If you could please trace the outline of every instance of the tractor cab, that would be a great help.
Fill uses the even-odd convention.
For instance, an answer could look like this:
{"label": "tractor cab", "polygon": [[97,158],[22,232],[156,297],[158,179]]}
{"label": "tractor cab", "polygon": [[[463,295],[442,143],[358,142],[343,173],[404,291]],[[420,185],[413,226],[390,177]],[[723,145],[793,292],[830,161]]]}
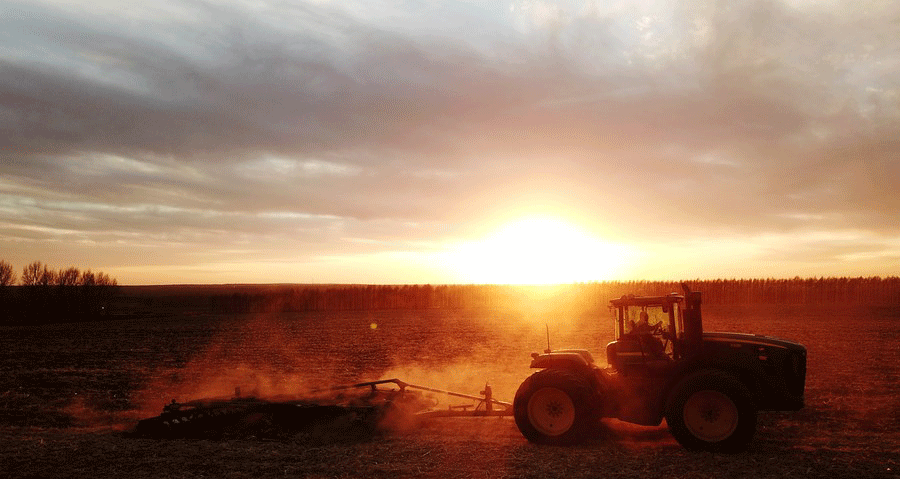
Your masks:
{"label": "tractor cab", "polygon": [[629,295],[610,301],[610,308],[614,316],[616,340],[607,345],[607,361],[610,366],[619,371],[626,373],[633,371],[666,371],[672,363],[689,356],[702,346],[702,325],[700,313],[700,294],[687,291],[685,295],[673,293],[663,296],[639,296]]}

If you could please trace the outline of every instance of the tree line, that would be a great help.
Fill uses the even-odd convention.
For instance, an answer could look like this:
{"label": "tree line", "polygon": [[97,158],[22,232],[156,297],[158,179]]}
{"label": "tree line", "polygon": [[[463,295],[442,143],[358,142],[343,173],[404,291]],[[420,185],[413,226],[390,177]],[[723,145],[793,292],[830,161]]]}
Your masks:
{"label": "tree line", "polygon": [[[604,311],[610,300],[626,294],[659,295],[682,291],[681,281],[614,281],[577,283],[553,286],[527,285],[228,285],[196,287],[174,286],[144,287],[118,287],[116,280],[103,272],[81,271],[73,267],[55,270],[37,261],[26,266],[18,277],[9,263],[0,260],[0,324],[31,324],[88,320],[106,317],[141,317],[151,313],[183,311],[225,313],[437,309],[482,309],[528,313],[559,312],[578,313]],[[717,305],[804,305],[831,304],[900,306],[900,277],[859,277],[799,278],[789,279],[738,279],[690,280],[685,282],[694,290],[703,292],[703,303]]]}
{"label": "tree line", "polygon": [[75,267],[71,267],[55,270],[39,261],[32,262],[23,268],[21,276],[17,276],[11,264],[0,259],[0,319],[5,324],[36,324],[90,320],[106,316],[110,313],[109,304],[118,291],[117,281],[104,272],[82,271]]}
{"label": "tree line", "polygon": [[[299,285],[271,286],[224,294],[212,294],[209,299],[210,311],[218,313],[243,312],[333,311],[400,309],[483,309],[533,311],[594,311],[606,308],[609,300],[626,294],[659,295],[682,291],[681,281],[613,281],[581,283],[555,286],[525,285]],[[686,282],[692,290],[703,292],[703,303],[721,305],[745,305],[762,304],[785,305],[844,304],[900,305],[900,277],[741,279],[693,280]]]}

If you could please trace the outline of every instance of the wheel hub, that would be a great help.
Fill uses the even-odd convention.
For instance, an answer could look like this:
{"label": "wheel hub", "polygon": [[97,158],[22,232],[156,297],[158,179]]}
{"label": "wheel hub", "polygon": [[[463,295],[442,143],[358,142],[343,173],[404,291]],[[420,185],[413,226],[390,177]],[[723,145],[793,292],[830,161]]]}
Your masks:
{"label": "wheel hub", "polygon": [[553,401],[548,401],[546,405],[546,411],[548,415],[552,417],[557,418],[561,416],[563,412],[563,406],[559,402]]}
{"label": "wheel hub", "polygon": [[737,428],[739,414],[737,406],[728,396],[718,391],[710,390],[704,390],[696,392],[690,396],[684,406],[683,415],[685,426],[695,437],[708,442],[717,442],[726,439],[732,435]]}
{"label": "wheel hub", "polygon": [[570,397],[562,390],[552,387],[546,387],[534,392],[529,401],[527,407],[529,421],[535,429],[548,436],[557,436],[565,433],[571,428],[575,421],[575,407]]}
{"label": "wheel hub", "polygon": [[721,415],[719,409],[714,406],[709,405],[700,411],[700,414],[703,419],[710,423],[715,423]]}

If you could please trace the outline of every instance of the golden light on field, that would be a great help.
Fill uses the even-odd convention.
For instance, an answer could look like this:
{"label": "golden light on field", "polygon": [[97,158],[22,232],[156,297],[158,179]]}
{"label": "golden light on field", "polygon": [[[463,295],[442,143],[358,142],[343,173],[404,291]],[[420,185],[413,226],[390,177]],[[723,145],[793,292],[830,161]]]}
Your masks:
{"label": "golden light on field", "polygon": [[473,283],[516,284],[551,284],[607,280],[613,278],[627,261],[629,254],[628,249],[593,236],[571,223],[556,217],[527,217],[504,225],[483,239],[462,245],[452,254],[453,262],[452,266],[463,281]]}

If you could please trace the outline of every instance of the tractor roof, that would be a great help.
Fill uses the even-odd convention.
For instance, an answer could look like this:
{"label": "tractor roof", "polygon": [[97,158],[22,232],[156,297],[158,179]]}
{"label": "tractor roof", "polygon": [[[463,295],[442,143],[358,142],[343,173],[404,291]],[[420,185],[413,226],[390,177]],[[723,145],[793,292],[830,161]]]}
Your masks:
{"label": "tractor roof", "polygon": [[684,300],[684,296],[676,293],[671,293],[664,296],[644,296],[624,295],[620,298],[611,300],[610,304],[615,307],[624,306],[648,306],[669,304],[683,302]]}

